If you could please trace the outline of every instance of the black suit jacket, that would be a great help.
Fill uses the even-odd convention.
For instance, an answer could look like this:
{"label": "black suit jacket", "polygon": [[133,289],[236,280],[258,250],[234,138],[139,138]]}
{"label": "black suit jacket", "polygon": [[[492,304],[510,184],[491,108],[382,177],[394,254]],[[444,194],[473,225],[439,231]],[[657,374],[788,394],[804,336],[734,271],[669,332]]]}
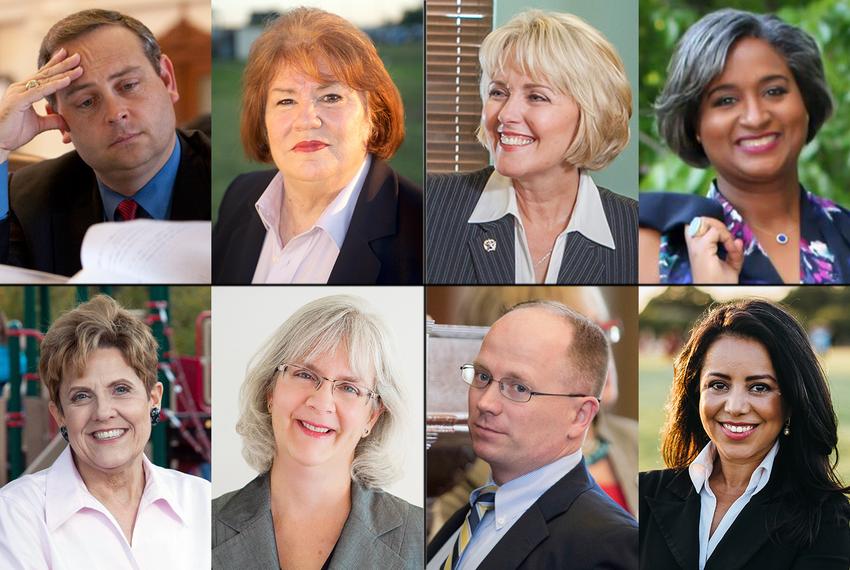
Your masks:
{"label": "black suit jacket", "polygon": [[[811,548],[803,549],[790,544],[778,544],[770,540],[766,522],[781,518],[780,505],[782,494],[788,491],[773,476],[769,484],[753,497],[736,519],[707,561],[705,570],[785,570],[847,570],[850,566],[850,526],[838,524],[828,516],[823,516],[820,533]],[[664,470],[641,473],[639,483],[640,535],[640,567],[646,570],[698,569],[700,500],[687,471]]]}
{"label": "black suit jacket", "polygon": [[[0,223],[0,259],[7,263],[62,275],[72,275],[81,269],[80,251],[84,235],[90,226],[103,221],[103,206],[94,171],[82,160],[75,150],[60,157],[29,166],[14,173],[9,181],[11,215]],[[211,209],[210,200],[210,141],[203,133],[196,131],[189,133],[177,130],[181,144],[181,157],[172,197],[171,220],[210,220]]]}
{"label": "black suit jacket", "polygon": [[[515,279],[514,228],[513,216],[508,215],[493,222],[469,224],[467,220],[472,213],[494,168],[488,167],[476,172],[459,175],[454,174],[429,176],[426,185],[426,280],[428,284],[513,284]],[[628,284],[637,282],[637,244],[638,210],[637,202],[600,187],[599,193],[616,248],[612,250],[588,239],[579,233],[571,233],[567,240],[557,282],[561,284]],[[487,239],[495,239],[496,249],[489,252],[482,246]]]}
{"label": "black suit jacket", "polygon": [[[638,530],[636,521],[608,497],[590,476],[583,460],[539,498],[517,521],[489,553],[480,566],[484,570],[543,569],[638,569]],[[428,546],[426,558],[430,561],[461,524],[470,508],[468,504],[450,518]]]}
{"label": "black suit jacket", "polygon": [[[422,284],[422,192],[420,188],[397,174],[384,162],[374,157],[354,210],[347,234],[327,284]],[[255,208],[255,204],[276,174],[275,170],[241,174],[229,185],[220,207],[218,220],[213,231],[212,253],[213,284],[250,284],[253,277],[266,234],[266,230]]]}

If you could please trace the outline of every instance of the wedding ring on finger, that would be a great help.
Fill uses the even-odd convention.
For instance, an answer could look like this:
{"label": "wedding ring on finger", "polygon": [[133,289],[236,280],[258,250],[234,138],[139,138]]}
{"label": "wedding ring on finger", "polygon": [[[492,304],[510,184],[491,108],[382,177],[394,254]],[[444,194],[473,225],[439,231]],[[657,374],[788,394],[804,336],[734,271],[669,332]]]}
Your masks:
{"label": "wedding ring on finger", "polygon": [[30,79],[25,85],[25,89],[28,90],[39,87],[40,86],[40,82],[36,79]]}
{"label": "wedding ring on finger", "polygon": [[690,237],[699,237],[703,235],[708,229],[707,224],[703,223],[702,217],[698,216],[692,219],[688,226],[687,230]]}

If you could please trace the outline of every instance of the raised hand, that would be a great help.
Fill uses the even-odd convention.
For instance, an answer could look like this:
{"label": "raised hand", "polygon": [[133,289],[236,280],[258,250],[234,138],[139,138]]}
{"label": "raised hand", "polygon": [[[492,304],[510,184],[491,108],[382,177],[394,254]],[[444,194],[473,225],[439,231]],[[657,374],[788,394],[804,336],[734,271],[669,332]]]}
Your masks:
{"label": "raised hand", "polygon": [[33,107],[34,103],[66,87],[83,73],[79,54],[67,55],[65,48],[60,48],[45,65],[40,68],[34,76],[10,85],[0,101],[0,163],[5,162],[10,152],[24,145],[40,133],[52,129],[68,130],[68,126],[59,114],[39,115]]}
{"label": "raised hand", "polygon": [[[737,284],[744,260],[742,240],[734,238],[722,222],[711,217],[698,217],[693,219],[689,225],[685,226],[685,236],[691,268],[693,283],[698,284],[732,283]],[[723,245],[727,253],[726,259],[722,260],[718,255],[718,249],[719,244]]]}

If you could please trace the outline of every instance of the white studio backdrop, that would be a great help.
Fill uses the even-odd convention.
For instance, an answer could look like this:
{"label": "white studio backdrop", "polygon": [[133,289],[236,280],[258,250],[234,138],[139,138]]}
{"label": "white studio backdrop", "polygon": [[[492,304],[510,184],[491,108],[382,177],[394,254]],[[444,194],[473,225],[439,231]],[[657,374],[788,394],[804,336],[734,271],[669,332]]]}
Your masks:
{"label": "white studio backdrop", "polygon": [[422,287],[212,287],[212,404],[213,414],[212,437],[212,496],[217,497],[227,492],[241,488],[258,474],[242,458],[242,440],[235,430],[239,409],[238,404],[239,392],[249,362],[279,326],[300,307],[313,300],[330,295],[343,294],[356,295],[366,300],[383,319],[391,334],[410,416],[404,423],[404,438],[403,477],[385,490],[417,506],[423,507],[424,437],[424,346],[424,301]]}

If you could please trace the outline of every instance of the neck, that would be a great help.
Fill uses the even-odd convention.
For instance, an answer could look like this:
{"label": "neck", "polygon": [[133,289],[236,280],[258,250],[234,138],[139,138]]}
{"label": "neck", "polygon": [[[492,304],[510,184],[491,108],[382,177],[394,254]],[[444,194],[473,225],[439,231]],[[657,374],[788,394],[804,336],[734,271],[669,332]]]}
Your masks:
{"label": "neck", "polygon": [[796,171],[791,176],[787,176],[775,181],[764,183],[733,183],[718,175],[717,183],[719,190],[741,215],[748,224],[757,228],[769,231],[788,231],[799,226],[800,212],[799,183]]}
{"label": "neck", "polygon": [[735,492],[739,497],[748,486],[751,476],[767,454],[765,454],[757,458],[741,461],[734,461],[730,459],[722,459],[718,452],[710,479],[713,490],[730,493]]}
{"label": "neck", "polygon": [[321,512],[325,509],[338,508],[339,505],[345,505],[346,509],[350,508],[351,496],[351,479],[349,470],[330,468],[326,465],[320,466],[304,466],[278,456],[274,460],[270,473],[271,500],[273,511],[280,513],[294,512],[299,513]]}
{"label": "neck", "polygon": [[572,167],[561,169],[554,175],[549,174],[542,176],[512,180],[516,195],[518,208],[523,218],[532,224],[546,230],[561,232],[568,226],[577,197],[580,177],[579,169]]}
{"label": "neck", "polygon": [[145,475],[141,455],[127,467],[113,471],[106,471],[90,467],[79,460],[73,455],[76,467],[88,491],[103,504],[107,506],[117,504],[136,507],[139,503],[145,486]]}
{"label": "neck", "polygon": [[171,156],[177,143],[176,130],[172,136],[170,143],[165,146],[166,150],[155,159],[134,169],[111,172],[95,172],[98,179],[110,189],[128,198],[132,197],[161,170]]}

